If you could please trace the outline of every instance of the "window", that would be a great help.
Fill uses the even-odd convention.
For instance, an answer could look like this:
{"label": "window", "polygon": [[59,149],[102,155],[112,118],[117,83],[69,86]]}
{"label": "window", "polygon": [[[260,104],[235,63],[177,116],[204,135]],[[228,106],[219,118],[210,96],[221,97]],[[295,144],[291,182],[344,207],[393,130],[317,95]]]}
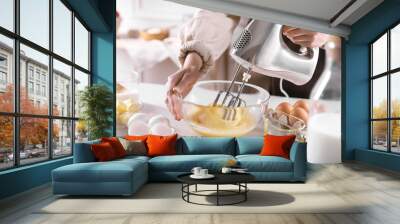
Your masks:
{"label": "window", "polygon": [[1,70],[0,71],[0,92],[4,92],[6,91],[7,83],[7,73]]}
{"label": "window", "polygon": [[[48,131],[48,119],[27,117],[21,117],[20,120],[20,124],[19,128],[20,132],[19,141],[19,156],[21,165],[47,160],[49,157]],[[37,104],[41,104],[38,101]]]}
{"label": "window", "polygon": [[46,97],[46,86],[43,86],[42,84],[42,91],[41,92],[42,96]]}
{"label": "window", "polygon": [[75,60],[76,64],[77,64],[86,69],[90,68],[89,67],[89,33],[78,19],[75,19]]}
{"label": "window", "polygon": [[28,92],[29,94],[33,94],[34,92],[34,85],[32,81],[29,81],[28,84]]}
{"label": "window", "polygon": [[54,23],[53,38],[54,52],[67,59],[71,60],[72,37],[71,32],[72,34],[72,25],[71,21],[72,17],[72,13],[61,1],[57,0],[53,0],[53,16],[54,14],[53,23]]}
{"label": "window", "polygon": [[80,113],[81,113],[79,105],[80,99],[80,92],[84,90],[89,84],[89,75],[84,73],[77,70],[75,72],[75,116],[78,117],[79,117]]}
{"label": "window", "polygon": [[[40,94],[40,84],[36,84],[36,95],[39,96]],[[32,95],[32,97],[33,97],[33,96]]]}
{"label": "window", "polygon": [[388,30],[370,45],[371,61],[371,72],[370,79],[371,91],[371,149],[395,153],[400,153],[400,89],[397,87],[400,86],[400,24]]}
{"label": "window", "polygon": [[[37,81],[40,81],[40,70],[38,69],[36,69],[36,76],[35,76]],[[40,54],[40,53],[39,52],[39,54]],[[45,63],[45,62],[44,61],[44,63]]]}
{"label": "window", "polygon": [[5,92],[6,91],[7,83],[7,73],[8,65],[7,67],[8,62],[6,54],[0,53],[0,90],[1,92]]}
{"label": "window", "polygon": [[36,1],[28,0],[20,0],[20,35],[25,38],[47,49],[49,48],[49,13],[44,13],[49,11],[49,0],[34,0]]}
{"label": "window", "polygon": [[398,25],[390,31],[391,35],[391,42],[390,49],[391,47],[390,56],[390,60],[391,69],[395,69],[400,67],[400,41],[399,43],[400,37],[400,25]]}
{"label": "window", "polygon": [[7,66],[7,56],[4,54],[0,54],[0,68],[5,68],[6,70]]}
{"label": "window", "polygon": [[[75,14],[71,7],[61,0],[0,0],[0,26],[5,29],[0,29],[0,170],[8,169],[61,157],[72,155],[76,135],[86,139],[86,127],[76,126],[79,122],[79,112],[75,112],[77,102],[79,98],[78,93],[86,86],[90,85],[90,33],[86,26]],[[14,21],[20,22],[14,25]],[[14,99],[14,95],[20,97]],[[2,88],[4,82],[6,87]],[[18,94],[13,93],[18,90]]]}
{"label": "window", "polygon": [[0,115],[0,137],[1,135],[0,142],[0,169],[4,169],[13,167],[14,165],[14,149],[13,151],[14,145],[13,139],[14,137],[14,129],[13,118],[12,116],[8,116]]}
{"label": "window", "polygon": [[71,120],[64,120],[56,119],[58,120],[53,120],[53,144],[54,148],[53,153],[53,157],[59,157],[72,154],[71,153],[72,138],[72,124]]}
{"label": "window", "polygon": [[4,92],[6,91],[7,83],[7,73],[8,65],[7,67],[8,62],[7,57],[5,54],[0,53],[0,91]]}
{"label": "window", "polygon": [[58,90],[56,89],[55,88],[53,96],[54,98],[53,102],[54,101],[53,103],[57,103],[58,97]]}
{"label": "window", "polygon": [[[75,90],[75,112],[74,117],[79,117],[81,112],[81,108],[79,107],[80,99],[80,92],[85,89],[85,87],[89,86],[89,74],[87,74],[76,69],[75,74],[75,84],[74,82]],[[75,140],[76,142],[83,141],[87,140],[87,135],[86,124],[82,121],[77,121],[75,125],[76,129],[75,134]]]}
{"label": "window", "polygon": [[[72,103],[72,93],[71,89],[65,89],[64,87],[65,83],[70,83],[68,84],[72,85],[72,70],[71,66],[65,64],[59,61],[54,59],[53,62],[54,67],[53,72],[53,79],[54,79],[53,83],[54,97],[53,106],[55,109],[53,110],[53,114],[60,114],[61,110],[54,105],[59,103],[58,99],[62,100],[59,106],[63,106],[65,101],[64,97],[67,96],[71,102],[68,102],[69,105],[73,104]],[[65,113],[61,113],[61,116],[65,116],[72,117],[72,108],[70,107],[68,108],[63,112]]]}
{"label": "window", "polygon": [[[1,78],[0,85],[0,116],[2,115],[1,113],[12,113],[14,110],[14,86],[13,79],[14,74],[12,64],[11,64],[13,56],[14,46],[13,39],[9,38],[4,35],[0,34],[0,74]],[[3,11],[4,9],[0,8],[0,15]],[[1,0],[0,6],[2,6],[3,2]],[[0,142],[0,148],[3,146]],[[0,20],[1,19],[3,15],[0,16]],[[1,159],[0,162],[1,165]],[[0,137],[1,139],[1,134]]]}
{"label": "window", "polygon": [[0,3],[0,26],[11,31],[15,30],[14,29],[14,25],[13,21],[14,16],[14,12],[13,8],[14,2],[13,0],[1,0]]}
{"label": "window", "polygon": [[0,84],[4,86],[7,84],[7,73],[5,71],[1,70],[0,71]]}
{"label": "window", "polygon": [[33,70],[34,70],[32,66],[29,66],[28,75],[29,75],[29,79],[33,80],[34,78],[34,74]]}

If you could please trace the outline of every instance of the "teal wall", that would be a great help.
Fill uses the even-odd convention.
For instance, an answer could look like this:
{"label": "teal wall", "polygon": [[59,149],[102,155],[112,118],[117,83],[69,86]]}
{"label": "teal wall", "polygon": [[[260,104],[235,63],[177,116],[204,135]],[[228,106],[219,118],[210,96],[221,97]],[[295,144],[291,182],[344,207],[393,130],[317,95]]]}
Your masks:
{"label": "teal wall", "polygon": [[0,199],[22,192],[41,185],[48,183],[51,179],[51,171],[56,168],[62,166],[67,165],[72,163],[72,157],[49,161],[43,163],[26,166],[10,170],[2,171],[0,174],[0,182],[1,186],[0,191]]}
{"label": "teal wall", "polygon": [[[115,35],[116,26],[115,24],[116,0],[67,0],[69,3],[85,22],[87,26],[91,28],[92,34],[91,39],[92,49],[91,53],[92,59],[91,69],[92,73],[92,83],[94,84],[99,83],[107,85],[113,93],[115,102],[116,90],[115,86],[116,84],[116,78],[114,74],[116,73],[115,62],[115,48],[116,44]],[[109,129],[110,135],[115,135],[116,130],[115,123],[116,115],[114,106],[113,111],[113,117],[109,119],[113,119],[113,124]]]}
{"label": "teal wall", "polygon": [[353,25],[349,39],[343,45],[343,81],[342,85],[344,94],[343,99],[343,120],[342,129],[344,142],[343,147],[343,160],[356,160],[389,169],[395,170],[399,170],[400,164],[399,156],[390,155],[390,160],[387,154],[369,150],[370,129],[369,118],[369,49],[368,44],[395,23],[400,22],[400,0],[385,0],[384,2]]}
{"label": "teal wall", "polygon": [[[105,85],[109,87],[113,93],[114,99],[114,103],[115,101],[116,92],[115,85],[115,79],[114,75],[115,65],[110,57],[111,56],[115,55],[114,35],[110,33],[93,33],[91,38],[92,44],[92,75],[93,73],[92,82],[95,83],[100,83]],[[110,135],[115,135],[115,108],[116,107],[112,108],[113,112],[113,117],[109,119],[113,119],[113,126],[109,128]]]}
{"label": "teal wall", "polygon": [[[92,49],[91,54],[92,60],[91,69],[93,74],[92,79],[92,83],[101,83],[106,84],[115,94],[115,5],[115,0],[66,0],[79,15],[92,32],[92,39],[91,37]],[[0,172],[0,199],[16,194],[47,183],[51,181],[51,171],[56,168],[62,166],[72,163],[72,157],[54,160]],[[110,127],[110,132],[114,132],[116,128]],[[115,124],[115,116],[113,118]]]}
{"label": "teal wall", "polygon": [[369,128],[369,100],[368,93],[369,89],[368,78],[369,71],[368,66],[368,46],[366,45],[354,44],[349,41],[345,43],[344,52],[344,58],[341,60],[344,61],[345,71],[342,86],[344,97],[343,107],[344,121],[342,124],[342,133],[344,140],[344,150],[342,154],[343,160],[354,160],[354,149],[358,147],[367,148],[369,144],[368,142]]}
{"label": "teal wall", "polygon": [[[91,67],[93,75],[92,79],[93,83],[100,83],[104,84],[110,88],[113,93],[115,103],[116,99],[116,47],[115,49],[116,43],[116,27],[115,22],[116,2],[108,0],[100,0],[98,6],[98,8],[101,13],[108,28],[107,32],[98,31],[92,33],[92,53],[91,51],[92,59],[92,65]],[[113,119],[113,126],[109,128],[110,134],[115,136],[116,130],[116,114],[115,107],[113,107],[113,117],[109,119]]]}
{"label": "teal wall", "polygon": [[368,164],[371,165],[388,169],[395,171],[400,172],[400,155],[389,153],[377,151],[373,151],[365,149],[356,149],[355,152],[355,159],[356,161],[360,161]]}

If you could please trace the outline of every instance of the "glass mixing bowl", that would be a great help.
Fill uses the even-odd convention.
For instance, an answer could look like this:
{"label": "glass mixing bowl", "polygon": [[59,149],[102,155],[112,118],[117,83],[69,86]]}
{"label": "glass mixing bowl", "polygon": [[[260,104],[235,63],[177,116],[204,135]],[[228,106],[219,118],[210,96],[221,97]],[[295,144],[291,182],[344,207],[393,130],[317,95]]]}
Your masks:
{"label": "glass mixing bowl", "polygon": [[[218,80],[211,80],[209,81],[200,81],[196,84],[188,95],[184,99],[182,105],[182,110],[185,122],[188,122],[195,131],[204,136],[212,136],[216,137],[231,136],[241,136],[246,134],[253,130],[260,122],[263,117],[264,110],[267,108],[270,96],[269,92],[258,86],[246,83],[240,96],[240,97],[246,104],[233,109],[236,114],[235,119],[231,120],[224,119],[224,113],[226,113],[227,109],[226,107],[212,105],[219,91],[227,90],[231,82],[232,81]],[[236,95],[242,82],[235,82],[231,89],[231,94]],[[223,93],[220,98],[221,103],[224,95]]]}

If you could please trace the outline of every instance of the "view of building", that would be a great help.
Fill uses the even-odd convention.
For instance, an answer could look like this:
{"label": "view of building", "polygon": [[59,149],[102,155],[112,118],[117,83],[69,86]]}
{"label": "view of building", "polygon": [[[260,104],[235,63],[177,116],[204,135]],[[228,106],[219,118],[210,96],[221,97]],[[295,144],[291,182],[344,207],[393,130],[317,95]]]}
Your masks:
{"label": "view of building", "polygon": [[[20,58],[20,83],[21,89],[25,89],[28,98],[36,108],[48,108],[49,102],[49,73],[48,65],[46,65],[32,58],[26,56],[25,52],[21,51]],[[71,75],[61,71],[55,68],[53,74],[53,90],[52,94],[53,98],[53,114],[62,117],[71,117],[72,111],[72,96]],[[0,43],[0,94],[4,94],[6,92],[9,85],[13,85],[14,81],[13,66],[13,49],[9,46],[1,42]],[[53,140],[54,148],[54,156],[66,154],[70,153],[71,148],[72,126],[72,122],[59,119],[61,120],[54,120],[53,126],[57,126],[58,136]],[[41,153],[48,153],[48,147],[38,147],[43,148]],[[79,84],[78,80],[74,84]]]}

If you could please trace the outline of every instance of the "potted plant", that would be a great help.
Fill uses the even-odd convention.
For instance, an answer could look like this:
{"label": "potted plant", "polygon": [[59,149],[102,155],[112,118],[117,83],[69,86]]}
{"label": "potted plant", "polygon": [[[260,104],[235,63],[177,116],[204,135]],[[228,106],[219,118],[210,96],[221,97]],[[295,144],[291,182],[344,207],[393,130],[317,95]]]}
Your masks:
{"label": "potted plant", "polygon": [[81,117],[84,122],[83,122],[87,128],[89,141],[90,140],[96,139],[107,136],[110,136],[109,129],[112,124],[112,118],[113,98],[113,94],[107,86],[100,84],[94,84],[93,86],[87,87],[80,93],[79,104],[81,111]]}

